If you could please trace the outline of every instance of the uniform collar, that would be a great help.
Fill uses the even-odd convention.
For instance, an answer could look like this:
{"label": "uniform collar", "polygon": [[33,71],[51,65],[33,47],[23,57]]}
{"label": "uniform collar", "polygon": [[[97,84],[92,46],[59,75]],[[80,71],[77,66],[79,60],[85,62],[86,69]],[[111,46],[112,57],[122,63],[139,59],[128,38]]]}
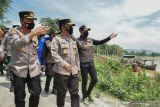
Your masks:
{"label": "uniform collar", "polygon": [[81,35],[80,34],[80,38],[83,40],[87,40],[87,37],[85,37]]}
{"label": "uniform collar", "polygon": [[70,36],[65,36],[61,35],[61,37],[65,39],[66,41],[70,42],[71,40],[71,36],[69,35]]}

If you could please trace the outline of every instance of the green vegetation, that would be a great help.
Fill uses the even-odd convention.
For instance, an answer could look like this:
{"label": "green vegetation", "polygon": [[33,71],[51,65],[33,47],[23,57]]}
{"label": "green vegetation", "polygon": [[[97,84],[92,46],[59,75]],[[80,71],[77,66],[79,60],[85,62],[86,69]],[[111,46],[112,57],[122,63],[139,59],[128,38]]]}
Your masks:
{"label": "green vegetation", "polygon": [[108,56],[113,55],[118,56],[122,56],[123,54],[128,55],[142,56],[155,57],[160,56],[160,53],[149,51],[151,52],[147,52],[146,50],[141,51],[137,51],[136,53],[136,51],[132,51],[130,52],[126,50],[124,50],[121,46],[113,44],[113,45],[104,44],[102,45],[98,45],[94,46],[93,50],[95,54],[96,53],[98,55],[103,55]]}
{"label": "green vegetation", "polygon": [[160,53],[155,52],[149,53],[148,53],[144,50],[140,52],[135,52],[133,51],[129,52],[125,50],[124,49],[124,54],[129,55],[143,56],[147,56],[154,57],[160,56]]}
{"label": "green vegetation", "polygon": [[7,20],[5,17],[5,15],[8,11],[12,2],[12,0],[0,0],[0,27],[2,27],[6,26],[6,25],[11,23],[11,21]]}
{"label": "green vegetation", "polygon": [[9,8],[12,1],[13,0],[1,0],[0,3],[0,19],[3,19],[4,18],[4,14],[8,11],[8,7]]}
{"label": "green vegetation", "polygon": [[102,55],[107,55],[105,56],[111,55],[122,56],[123,54],[123,48],[118,45],[112,45],[104,44],[102,45],[98,45],[94,46],[93,50],[95,54],[96,52],[97,55],[101,54]]}
{"label": "green vegetation", "polygon": [[47,18],[41,18],[40,23],[42,26],[48,26],[50,28],[49,33],[54,32],[59,32],[60,30],[59,31],[58,20],[60,19],[53,19],[49,17],[45,17]]}
{"label": "green vegetation", "polygon": [[159,102],[160,100],[160,92],[159,79],[160,77],[158,73],[157,76],[155,78],[147,77],[145,72],[143,69],[140,74],[133,72],[132,72],[131,68],[125,66],[118,62],[116,62],[111,60],[107,60],[105,59],[101,60],[97,59],[99,60],[95,60],[95,63],[97,71],[99,81],[96,86],[97,90],[113,96],[119,99],[124,101],[135,102],[151,102],[149,101]]}

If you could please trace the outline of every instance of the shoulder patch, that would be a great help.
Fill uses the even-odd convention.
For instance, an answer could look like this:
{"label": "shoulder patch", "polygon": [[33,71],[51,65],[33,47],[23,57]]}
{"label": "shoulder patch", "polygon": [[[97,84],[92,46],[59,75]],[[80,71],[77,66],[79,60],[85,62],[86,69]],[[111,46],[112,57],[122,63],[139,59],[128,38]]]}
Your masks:
{"label": "shoulder patch", "polygon": [[11,29],[10,28],[10,33],[16,34],[17,32],[15,28]]}
{"label": "shoulder patch", "polygon": [[59,39],[63,36],[60,35],[55,36],[57,37],[53,37],[56,39]]}
{"label": "shoulder patch", "polygon": [[59,35],[56,35],[56,37],[61,37],[60,33]]}
{"label": "shoulder patch", "polygon": [[45,43],[51,43],[51,41],[50,40],[46,40]]}
{"label": "shoulder patch", "polygon": [[60,34],[55,37],[61,38],[64,38],[64,36]]}

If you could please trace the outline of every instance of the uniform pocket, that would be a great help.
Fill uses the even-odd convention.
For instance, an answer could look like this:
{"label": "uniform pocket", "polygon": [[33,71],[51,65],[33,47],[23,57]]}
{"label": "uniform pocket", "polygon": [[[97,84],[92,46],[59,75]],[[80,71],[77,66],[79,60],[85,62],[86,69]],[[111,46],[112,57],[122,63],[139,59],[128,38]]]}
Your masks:
{"label": "uniform pocket", "polygon": [[69,49],[69,48],[67,44],[63,44],[62,43],[61,48],[60,54],[65,55],[67,55],[69,52],[68,53]]}
{"label": "uniform pocket", "polygon": [[73,44],[73,48],[74,54],[77,54],[78,51],[77,46],[76,44]]}

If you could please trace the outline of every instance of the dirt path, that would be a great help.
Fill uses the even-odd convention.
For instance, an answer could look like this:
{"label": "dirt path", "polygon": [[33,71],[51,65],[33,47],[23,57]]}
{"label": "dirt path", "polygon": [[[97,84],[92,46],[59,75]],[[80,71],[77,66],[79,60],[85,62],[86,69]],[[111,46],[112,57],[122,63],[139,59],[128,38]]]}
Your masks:
{"label": "dirt path", "polygon": [[[8,80],[7,81],[5,77],[0,76],[0,107],[15,107],[14,102],[14,97],[13,93],[9,92],[10,82]],[[39,107],[57,107],[56,104],[56,96],[50,93],[46,94],[44,91],[45,78],[43,75],[42,80],[42,91],[40,99]],[[86,107],[113,107],[113,106],[105,104],[105,103],[98,99],[95,99],[95,102]],[[71,107],[70,104],[70,98],[68,92],[65,100],[65,107]],[[26,97],[26,107],[28,107],[28,102],[29,94],[27,88],[26,89],[27,94]],[[85,107],[87,106],[83,105],[83,103],[80,103],[81,107]],[[80,95],[81,97],[81,93],[80,91]]]}

